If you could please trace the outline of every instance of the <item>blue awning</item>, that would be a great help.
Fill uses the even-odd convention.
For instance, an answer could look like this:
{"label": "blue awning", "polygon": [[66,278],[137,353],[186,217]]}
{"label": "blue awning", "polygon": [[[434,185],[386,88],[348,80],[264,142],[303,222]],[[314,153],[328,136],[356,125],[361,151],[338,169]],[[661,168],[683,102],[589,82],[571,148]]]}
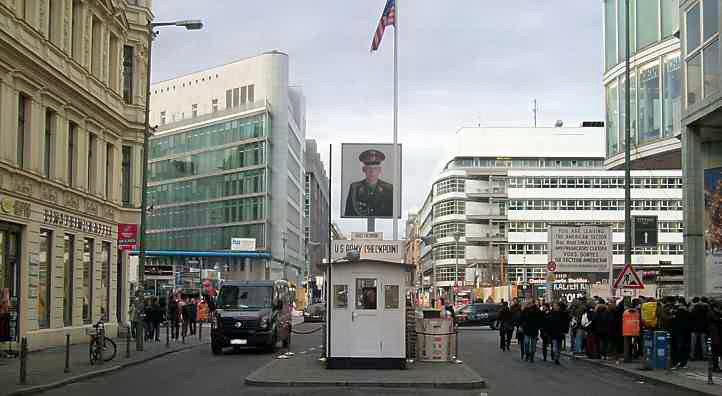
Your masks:
{"label": "blue awning", "polygon": [[[271,258],[271,254],[268,252],[244,251],[185,251],[163,250],[148,250],[144,252],[146,257],[230,257],[253,258]],[[132,256],[138,256],[140,251],[134,250],[129,253]]]}

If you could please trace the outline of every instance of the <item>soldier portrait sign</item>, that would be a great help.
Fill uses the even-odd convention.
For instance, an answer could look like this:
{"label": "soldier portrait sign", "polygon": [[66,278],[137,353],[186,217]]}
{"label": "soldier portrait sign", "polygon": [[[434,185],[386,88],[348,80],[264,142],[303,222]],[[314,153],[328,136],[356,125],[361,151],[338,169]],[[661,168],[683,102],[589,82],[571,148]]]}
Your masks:
{"label": "soldier portrait sign", "polygon": [[[394,155],[393,144],[355,144],[343,143],[342,147],[341,204],[341,217],[346,218],[392,218],[394,198],[400,203],[401,169],[399,165],[399,174],[394,181],[393,176]],[[401,208],[399,203],[397,216],[400,218]],[[401,153],[401,145],[399,145],[399,156]]]}

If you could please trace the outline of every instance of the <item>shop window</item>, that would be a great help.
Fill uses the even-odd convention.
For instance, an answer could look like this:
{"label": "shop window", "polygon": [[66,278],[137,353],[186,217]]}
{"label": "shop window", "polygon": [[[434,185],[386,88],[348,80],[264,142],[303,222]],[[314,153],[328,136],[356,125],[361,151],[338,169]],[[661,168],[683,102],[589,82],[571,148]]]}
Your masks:
{"label": "shop window", "polygon": [[63,258],[64,262],[64,275],[63,298],[63,312],[64,326],[72,326],[73,322],[74,283],[74,279],[75,273],[74,269],[75,247],[75,239],[73,235],[65,234],[64,237],[64,254]]}
{"label": "shop window", "polygon": [[41,228],[39,236],[38,269],[37,302],[37,315],[39,328],[50,328],[51,307],[52,269],[52,232]]}
{"label": "shop window", "polygon": [[92,287],[93,283],[92,279],[93,275],[93,267],[95,256],[94,247],[95,249],[95,241],[91,238],[85,238],[84,241],[83,254],[82,283],[81,288],[82,306],[83,310],[82,312],[83,324],[90,324],[92,320],[91,310],[92,312]]}

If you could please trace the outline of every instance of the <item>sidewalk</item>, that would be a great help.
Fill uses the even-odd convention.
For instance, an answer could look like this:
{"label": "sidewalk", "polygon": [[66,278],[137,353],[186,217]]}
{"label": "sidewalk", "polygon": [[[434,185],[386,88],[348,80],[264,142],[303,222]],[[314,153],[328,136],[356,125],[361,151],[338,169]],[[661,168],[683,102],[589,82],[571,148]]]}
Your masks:
{"label": "sidewalk", "polygon": [[570,352],[562,352],[562,355],[569,357],[573,360],[604,367],[615,370],[625,375],[634,377],[642,381],[669,385],[694,392],[703,395],[713,395],[717,396],[722,395],[722,374],[718,373],[713,373],[713,379],[714,385],[707,385],[707,362],[697,361],[687,363],[689,368],[674,370],[665,370],[661,369],[653,370],[640,370],[641,363],[637,361],[631,363],[617,362],[613,360],[590,359],[586,357],[574,357]]}
{"label": "sidewalk", "polygon": [[170,354],[209,343],[210,337],[210,327],[204,327],[202,333],[203,339],[199,340],[198,335],[186,337],[184,345],[180,340],[170,342],[170,347],[166,347],[165,340],[165,330],[161,327],[161,342],[145,342],[143,352],[137,352],[135,348],[135,340],[131,340],[130,358],[126,358],[126,339],[113,339],[117,346],[117,353],[114,359],[102,364],[90,365],[88,344],[76,344],[70,346],[70,373],[64,373],[65,361],[65,347],[56,347],[29,353],[27,360],[27,382],[24,386],[19,384],[20,358],[6,359],[0,359],[0,396],[9,395],[23,395],[37,393],[64,385],[100,375],[144,362]]}

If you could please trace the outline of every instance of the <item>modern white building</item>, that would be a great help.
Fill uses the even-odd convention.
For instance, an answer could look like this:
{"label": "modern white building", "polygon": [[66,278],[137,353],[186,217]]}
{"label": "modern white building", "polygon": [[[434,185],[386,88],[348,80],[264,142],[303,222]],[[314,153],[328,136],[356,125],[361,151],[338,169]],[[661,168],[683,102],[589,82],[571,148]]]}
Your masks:
{"label": "modern white building", "polygon": [[[455,276],[466,285],[502,285],[544,278],[546,274],[547,252],[547,228],[549,223],[600,223],[613,225],[614,262],[620,271],[624,263],[624,172],[605,170],[604,127],[559,128],[463,128],[456,133],[456,146],[447,157],[448,161],[441,172],[434,178],[433,185],[418,216],[421,236],[434,236],[433,247],[422,245],[421,260],[425,288],[429,286],[436,275],[436,287],[452,287]],[[632,171],[633,215],[658,215],[660,235],[658,249],[635,249],[632,263],[645,271],[650,278],[655,275],[660,262],[667,262],[670,267],[682,267],[682,175],[680,170],[659,171]],[[464,279],[467,266],[476,268],[477,279]]]}
{"label": "modern white building", "polygon": [[225,270],[224,277],[231,279],[279,279],[285,276],[295,282],[304,266],[304,241],[303,212],[305,129],[305,100],[300,88],[289,86],[289,57],[284,53],[274,51],[153,84],[151,90],[151,125],[157,126],[150,148],[149,181],[149,203],[153,209],[148,218],[148,249],[169,250],[228,251],[233,237],[255,238],[257,250],[270,253],[272,259],[228,258],[200,260],[203,267],[216,266]]}

